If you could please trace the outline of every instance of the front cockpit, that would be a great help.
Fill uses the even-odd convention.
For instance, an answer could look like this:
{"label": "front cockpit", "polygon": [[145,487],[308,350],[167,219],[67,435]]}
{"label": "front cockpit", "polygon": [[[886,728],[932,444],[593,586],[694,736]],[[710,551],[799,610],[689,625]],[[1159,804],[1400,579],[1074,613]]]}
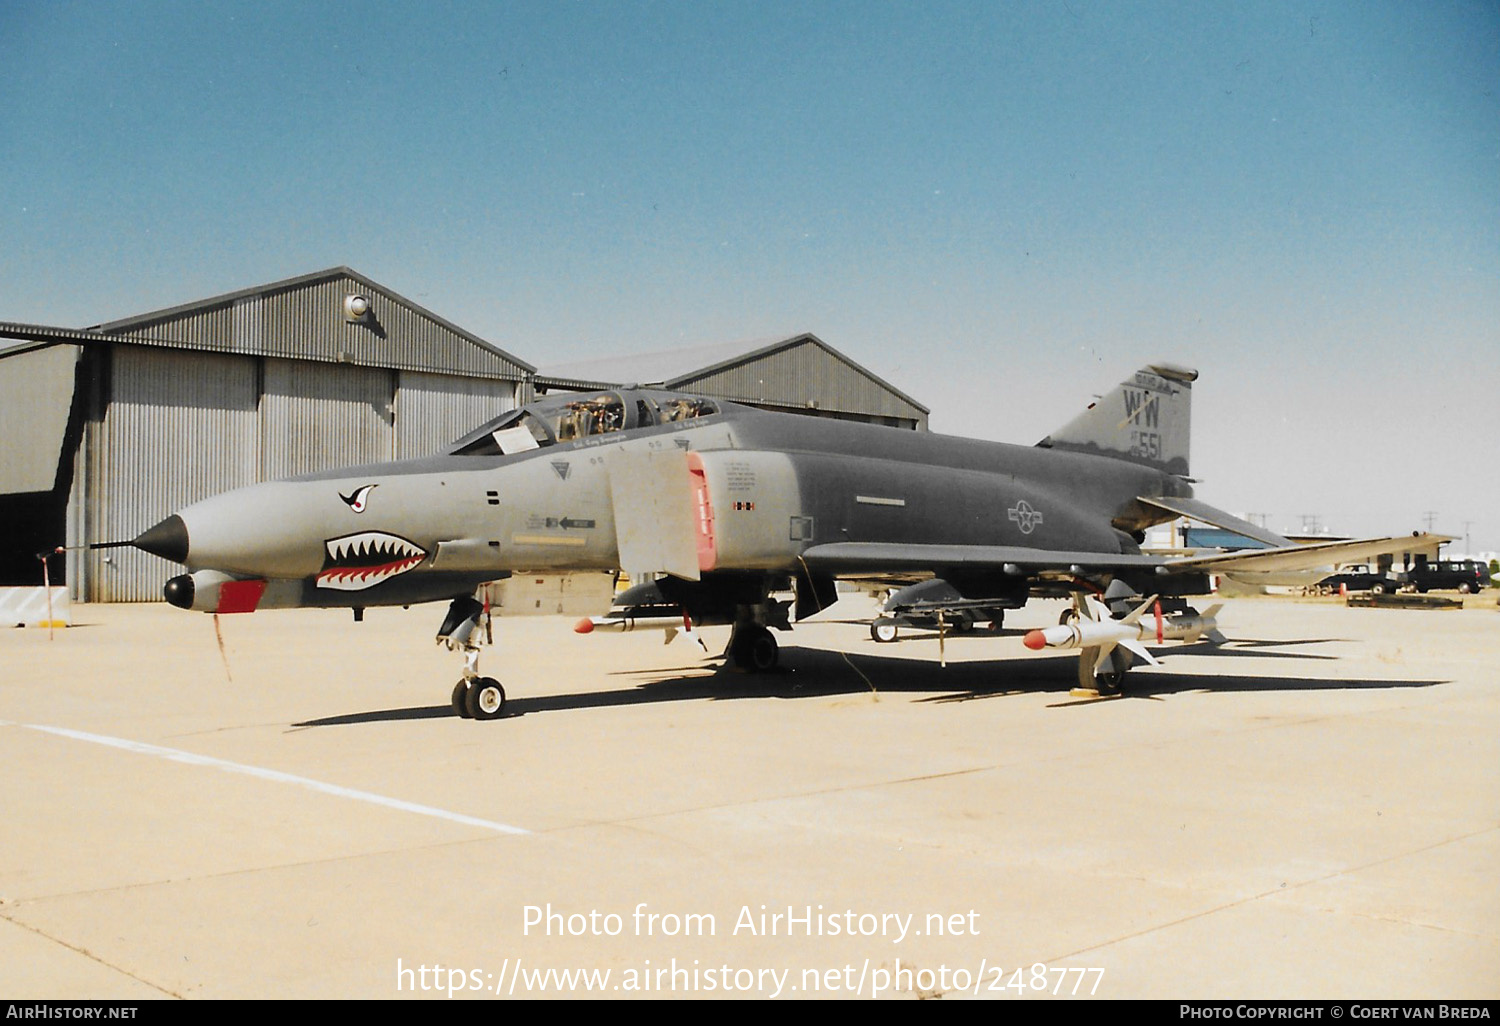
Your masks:
{"label": "front cockpit", "polygon": [[651,428],[718,415],[720,407],[710,399],[679,394],[612,391],[588,394],[568,394],[542,400],[504,414],[458,440],[446,451],[451,455],[509,455],[597,436]]}

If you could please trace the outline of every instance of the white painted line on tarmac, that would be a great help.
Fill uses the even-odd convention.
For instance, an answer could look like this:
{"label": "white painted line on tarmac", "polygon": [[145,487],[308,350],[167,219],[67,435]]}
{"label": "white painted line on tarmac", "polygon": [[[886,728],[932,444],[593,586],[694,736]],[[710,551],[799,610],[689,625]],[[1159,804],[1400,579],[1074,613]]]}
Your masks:
{"label": "white painted line on tarmac", "polygon": [[150,744],[59,727],[31,724],[10,724],[0,720],[0,726],[15,725],[76,740],[94,743],[190,765],[210,767],[276,782],[296,785],[316,792],[350,799],[513,835],[526,835],[531,832],[522,828],[316,780],[284,772],[257,767]]}

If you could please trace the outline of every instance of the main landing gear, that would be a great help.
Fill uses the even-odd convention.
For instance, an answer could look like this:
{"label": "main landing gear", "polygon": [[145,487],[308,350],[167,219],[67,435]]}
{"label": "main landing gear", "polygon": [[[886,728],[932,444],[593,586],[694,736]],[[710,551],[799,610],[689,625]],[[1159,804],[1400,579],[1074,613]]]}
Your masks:
{"label": "main landing gear", "polygon": [[[1133,655],[1124,648],[1113,644],[1106,646],[1080,647],[1077,669],[1078,688],[1083,691],[1093,691],[1102,696],[1114,696],[1122,693],[1126,674],[1133,662]],[[1065,626],[1085,621],[1097,621],[1109,611],[1102,605],[1093,605],[1085,591],[1074,592],[1072,607],[1063,611],[1058,623]]]}
{"label": "main landing gear", "polygon": [[730,662],[736,667],[747,672],[766,673],[774,671],[779,663],[779,645],[770,629],[756,622],[742,622],[736,624],[731,635],[727,651]]}
{"label": "main landing gear", "polygon": [[497,719],[503,714],[506,698],[503,686],[496,678],[479,676],[478,663],[481,650],[473,641],[473,636],[483,618],[488,632],[489,611],[472,596],[462,596],[453,600],[437,636],[437,641],[452,650],[462,650],[464,657],[463,675],[452,690],[451,703],[459,717],[481,720]]}
{"label": "main landing gear", "polygon": [[1101,660],[1099,647],[1081,649],[1078,664],[1078,687],[1085,690],[1095,690],[1101,695],[1118,695],[1123,691],[1125,675],[1132,663],[1131,653],[1122,648],[1112,648]]}

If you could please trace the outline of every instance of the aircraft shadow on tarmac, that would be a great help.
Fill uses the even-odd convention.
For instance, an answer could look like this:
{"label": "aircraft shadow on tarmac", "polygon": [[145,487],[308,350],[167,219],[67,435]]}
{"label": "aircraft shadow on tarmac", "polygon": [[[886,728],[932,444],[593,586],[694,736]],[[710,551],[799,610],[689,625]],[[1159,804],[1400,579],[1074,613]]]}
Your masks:
{"label": "aircraft shadow on tarmac", "polygon": [[[707,664],[616,672],[636,678],[636,682],[610,690],[544,695],[517,695],[509,699],[503,718],[578,710],[698,700],[795,699],[869,695],[872,687],[879,694],[922,695],[915,702],[938,703],[1000,698],[1026,694],[1053,694],[1064,700],[1058,706],[1100,704],[1100,699],[1073,697],[1077,669],[1073,657],[1019,658],[958,662],[941,667],[935,658],[906,658],[879,652],[857,651],[850,653],[784,647],[781,670],[767,674],[749,674]],[[1432,687],[1447,681],[1351,678],[1164,673],[1142,665],[1128,673],[1123,699],[1156,699],[1193,692],[1298,692],[1357,689],[1362,690]],[[1219,647],[1206,643],[1162,649],[1158,656],[1168,668],[1186,669],[1177,657],[1196,654],[1222,657],[1336,660],[1335,656],[1257,650],[1313,642],[1251,641]],[[398,709],[372,710],[293,723],[294,728],[457,717],[448,704]]]}

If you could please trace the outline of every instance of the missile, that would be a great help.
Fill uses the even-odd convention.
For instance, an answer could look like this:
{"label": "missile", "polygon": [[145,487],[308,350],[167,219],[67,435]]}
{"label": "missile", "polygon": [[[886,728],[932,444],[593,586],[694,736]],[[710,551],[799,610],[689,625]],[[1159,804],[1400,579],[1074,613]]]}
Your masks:
{"label": "missile", "polygon": [[635,616],[621,613],[583,618],[576,623],[574,629],[578,634],[589,634],[597,630],[614,630],[622,633],[637,630],[661,630],[665,632],[664,644],[671,643],[681,631],[683,636],[697,643],[704,651],[708,651],[706,643],[694,630],[690,618],[686,612],[670,614],[659,614]]}
{"label": "missile", "polygon": [[[1154,599],[1149,599],[1125,618],[1120,620],[1106,619],[1093,620],[1081,618],[1070,623],[1028,632],[1023,639],[1023,644],[1034,651],[1049,647],[1067,649],[1124,647],[1150,662],[1155,662],[1139,643],[1145,641],[1163,642],[1173,640],[1191,643],[1205,637],[1215,644],[1222,644],[1226,639],[1217,629],[1216,615],[1222,605],[1215,605],[1202,614],[1190,614],[1166,617],[1161,614],[1159,605]],[[1145,615],[1151,609],[1155,615]]]}
{"label": "missile", "polygon": [[596,630],[614,630],[622,633],[637,630],[659,630],[674,631],[691,629],[682,615],[621,616],[597,616],[580,619],[574,626],[575,633],[588,634]]}

